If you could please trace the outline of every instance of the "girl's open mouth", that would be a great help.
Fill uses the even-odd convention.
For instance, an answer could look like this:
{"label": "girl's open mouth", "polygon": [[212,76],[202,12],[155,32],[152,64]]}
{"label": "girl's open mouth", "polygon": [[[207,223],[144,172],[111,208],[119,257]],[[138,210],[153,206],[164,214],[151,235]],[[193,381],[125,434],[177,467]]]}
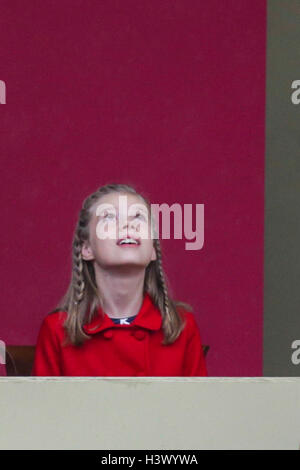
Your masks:
{"label": "girl's open mouth", "polygon": [[122,238],[117,241],[117,245],[121,247],[136,247],[140,245],[140,240],[136,238],[130,237],[126,237],[128,238]]}

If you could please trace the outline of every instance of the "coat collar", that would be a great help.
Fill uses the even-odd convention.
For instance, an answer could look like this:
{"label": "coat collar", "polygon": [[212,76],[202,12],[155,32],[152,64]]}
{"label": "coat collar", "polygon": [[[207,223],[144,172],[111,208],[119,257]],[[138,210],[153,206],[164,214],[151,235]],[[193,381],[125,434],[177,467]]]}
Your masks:
{"label": "coat collar", "polygon": [[[150,295],[146,291],[142,305],[137,315],[134,320],[129,325],[143,328],[151,330],[158,330],[161,328],[162,320],[161,314],[159,309],[155,306],[153,301]],[[83,326],[84,331],[89,334],[94,334],[100,332],[109,328],[113,328],[121,326],[119,324],[115,324],[111,319],[103,310],[100,306],[99,306],[93,320]]]}

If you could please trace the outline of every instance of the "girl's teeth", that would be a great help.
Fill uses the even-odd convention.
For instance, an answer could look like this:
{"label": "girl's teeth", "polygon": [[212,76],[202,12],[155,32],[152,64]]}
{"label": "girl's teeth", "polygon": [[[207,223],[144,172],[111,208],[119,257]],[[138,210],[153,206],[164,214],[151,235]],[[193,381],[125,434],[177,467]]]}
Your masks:
{"label": "girl's teeth", "polygon": [[133,240],[129,239],[125,239],[127,240],[122,240],[120,243],[120,245],[127,244],[137,244],[137,242]]}

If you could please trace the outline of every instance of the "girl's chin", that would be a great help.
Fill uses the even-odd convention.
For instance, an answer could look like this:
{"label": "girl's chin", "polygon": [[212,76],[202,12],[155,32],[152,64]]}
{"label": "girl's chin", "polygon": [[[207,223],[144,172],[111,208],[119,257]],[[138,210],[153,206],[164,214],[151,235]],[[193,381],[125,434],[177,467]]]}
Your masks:
{"label": "girl's chin", "polygon": [[103,263],[99,264],[99,267],[103,269],[115,269],[126,270],[126,269],[130,270],[134,268],[141,270],[146,268],[150,262],[150,260],[125,260],[123,261],[119,260],[114,263],[115,262],[111,262]]}

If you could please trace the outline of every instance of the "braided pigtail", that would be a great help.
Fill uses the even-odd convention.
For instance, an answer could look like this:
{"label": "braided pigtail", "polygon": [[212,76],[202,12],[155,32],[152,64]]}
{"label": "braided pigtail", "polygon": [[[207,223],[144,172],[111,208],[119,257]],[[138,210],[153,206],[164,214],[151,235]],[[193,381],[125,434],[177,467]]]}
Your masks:
{"label": "braided pigtail", "polygon": [[166,283],[165,277],[162,266],[162,256],[161,251],[160,242],[157,238],[154,243],[155,245],[156,252],[157,258],[157,268],[159,275],[159,284],[161,287],[163,294],[164,311],[167,319],[169,322],[171,318],[170,316],[169,305],[168,291]]}
{"label": "braided pigtail", "polygon": [[90,321],[100,303],[97,286],[96,286],[94,269],[91,261],[87,261],[82,258],[82,249],[83,243],[89,239],[89,224],[92,214],[91,210],[95,202],[99,197],[99,192],[97,191],[85,200],[79,215],[79,219],[74,234],[72,246],[72,271],[71,282],[68,291],[60,305],[60,308],[67,311],[68,315],[64,325],[67,334],[66,337],[65,345],[70,343],[79,346],[91,337],[85,333],[83,329],[84,324]]}
{"label": "braided pigtail", "polygon": [[81,252],[82,244],[79,237],[76,232],[74,239],[73,246],[73,275],[74,299],[74,304],[77,306],[82,299],[84,295],[85,284],[83,274],[83,264]]}
{"label": "braided pigtail", "polygon": [[80,218],[74,234],[72,246],[72,276],[70,289],[69,301],[67,306],[68,316],[64,324],[64,327],[67,332],[67,336],[70,342],[78,346],[90,337],[84,333],[82,326],[85,322],[88,304],[86,273],[87,269],[84,266],[84,261],[82,257],[81,251],[84,237],[81,226],[83,223],[81,218]]}
{"label": "braided pigtail", "polygon": [[162,266],[162,256],[161,247],[159,239],[154,239],[154,245],[157,258],[155,262],[156,275],[158,304],[163,312],[163,325],[164,337],[163,344],[169,344],[175,341],[185,326],[185,321],[176,307],[176,303],[170,298],[169,293],[168,281]]}

